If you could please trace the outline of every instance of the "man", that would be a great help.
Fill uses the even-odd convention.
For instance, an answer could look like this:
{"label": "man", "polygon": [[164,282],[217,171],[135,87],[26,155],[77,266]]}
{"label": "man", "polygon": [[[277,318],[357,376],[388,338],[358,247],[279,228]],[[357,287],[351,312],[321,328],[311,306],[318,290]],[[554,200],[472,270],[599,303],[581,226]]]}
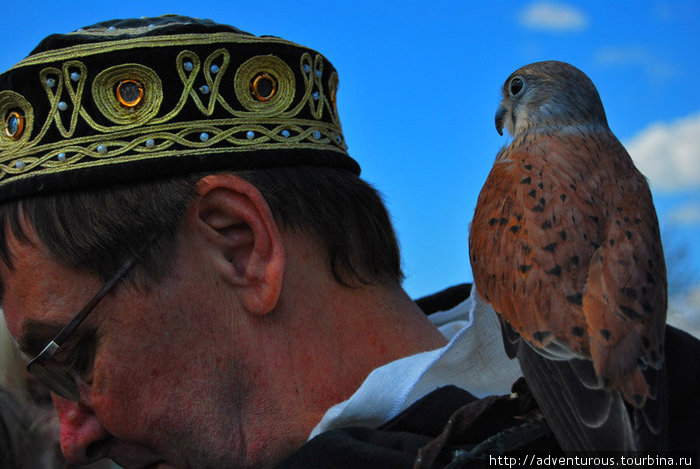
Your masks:
{"label": "man", "polygon": [[[111,21],[45,39],[27,59],[0,76],[1,160],[0,191],[3,238],[0,244],[2,301],[9,329],[30,359],[29,371],[51,387],[61,424],[62,451],[75,464],[109,457],[126,467],[273,467],[412,467],[420,450],[443,432],[451,415],[471,402],[482,406],[465,413],[481,424],[461,444],[473,445],[516,424],[515,417],[529,411],[525,389],[519,397],[479,401],[474,398],[507,393],[520,372],[514,362],[505,359],[495,318],[461,306],[430,321],[402,289],[397,243],[386,212],[376,192],[358,177],[359,167],[347,154],[335,102],[338,77],[330,62],[316,52],[278,38],[252,36],[228,26],[179,16],[153,19]],[[452,458],[451,445],[445,442],[419,456],[442,464]],[[547,429],[536,425],[524,429],[523,444],[547,437]]]}

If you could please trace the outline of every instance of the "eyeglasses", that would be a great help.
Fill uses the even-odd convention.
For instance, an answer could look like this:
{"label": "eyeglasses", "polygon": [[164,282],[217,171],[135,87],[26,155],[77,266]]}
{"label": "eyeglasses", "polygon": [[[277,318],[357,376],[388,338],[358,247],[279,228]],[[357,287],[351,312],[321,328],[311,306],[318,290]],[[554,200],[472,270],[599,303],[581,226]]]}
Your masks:
{"label": "eyeglasses", "polygon": [[73,374],[53,357],[60,348],[96,306],[129,271],[134,265],[138,255],[135,255],[126,261],[112,278],[104,284],[101,288],[88,302],[61,330],[55,337],[39,354],[28,363],[27,370],[53,392],[62,397],[76,402],[80,400],[80,391]]}

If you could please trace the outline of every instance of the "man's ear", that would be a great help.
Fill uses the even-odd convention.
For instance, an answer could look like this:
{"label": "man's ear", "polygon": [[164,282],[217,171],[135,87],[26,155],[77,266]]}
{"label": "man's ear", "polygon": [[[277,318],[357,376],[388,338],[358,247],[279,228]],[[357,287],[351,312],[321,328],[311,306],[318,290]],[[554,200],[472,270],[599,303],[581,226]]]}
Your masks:
{"label": "man's ear", "polygon": [[204,176],[195,186],[199,195],[191,206],[189,213],[203,238],[210,245],[214,268],[234,288],[239,299],[248,312],[262,315],[271,311],[279,299],[285,263],[284,251],[281,236],[268,204],[255,186],[237,176],[226,174]]}

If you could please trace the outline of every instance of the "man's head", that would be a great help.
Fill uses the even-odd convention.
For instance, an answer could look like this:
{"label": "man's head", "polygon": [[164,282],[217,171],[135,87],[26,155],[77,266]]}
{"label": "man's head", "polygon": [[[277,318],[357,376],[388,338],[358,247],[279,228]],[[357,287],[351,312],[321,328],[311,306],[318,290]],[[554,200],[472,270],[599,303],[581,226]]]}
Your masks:
{"label": "man's head", "polygon": [[[256,37],[228,25],[184,17],[165,17],[106,21],[68,34],[53,34],[40,43],[28,57],[0,77],[0,202],[5,202],[3,222],[9,222],[16,236],[23,236],[17,220],[21,211],[56,255],[66,264],[92,268],[105,280],[152,232],[163,233],[150,251],[162,251],[140,263],[154,280],[167,268],[168,244],[201,175],[225,171],[236,174],[255,185],[270,205],[276,220],[288,228],[312,231],[328,249],[333,271],[342,283],[400,280],[401,274],[393,236],[383,207],[370,187],[356,177],[360,167],[348,156],[336,105],[338,74],[321,54],[277,37]],[[11,265],[4,243],[0,243],[0,257]],[[367,246],[380,246],[376,252],[369,252]],[[365,231],[353,232],[358,224]]]}
{"label": "man's head", "polygon": [[[347,154],[335,103],[338,78],[331,64],[316,52],[277,38],[252,36],[227,26],[180,17],[104,22],[68,35],[51,35],[25,60],[0,77],[0,116],[4,123],[0,139],[0,276],[8,327],[28,354],[37,356],[126,260],[135,258],[135,267],[89,310],[82,324],[51,354],[74,378],[81,394],[78,403],[56,396],[65,454],[77,462],[113,455],[126,467],[166,459],[179,466],[229,467],[233,464],[271,461],[293,448],[325,407],[348,396],[370,368],[400,353],[386,349],[365,359],[359,352],[351,366],[329,358],[340,353],[354,353],[353,334],[372,329],[363,315],[382,308],[391,310],[383,291],[398,292],[402,274],[395,235],[378,193],[358,177],[359,167]],[[349,308],[358,315],[339,314]]]}

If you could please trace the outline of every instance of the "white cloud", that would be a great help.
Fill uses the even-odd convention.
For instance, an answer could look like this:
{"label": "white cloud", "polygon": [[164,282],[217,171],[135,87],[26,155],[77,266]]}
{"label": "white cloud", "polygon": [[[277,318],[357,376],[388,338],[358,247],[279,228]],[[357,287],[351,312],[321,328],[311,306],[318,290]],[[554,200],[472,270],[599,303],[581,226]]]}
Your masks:
{"label": "white cloud", "polygon": [[691,202],[676,208],[669,212],[665,217],[669,223],[677,225],[693,225],[700,224],[700,202]]}
{"label": "white cloud", "polygon": [[700,286],[697,286],[685,294],[678,296],[669,298],[667,321],[670,324],[691,334],[700,339]]}
{"label": "white cloud", "polygon": [[676,73],[674,67],[655,56],[650,50],[642,46],[636,45],[630,45],[626,46],[608,46],[600,48],[594,55],[594,60],[599,64],[603,66],[614,66],[633,67],[641,69],[648,77],[655,81],[663,81],[674,76]]}
{"label": "white cloud", "polygon": [[625,145],[635,163],[639,169],[649,180],[654,189],[669,192],[687,189],[695,189],[700,188],[700,112],[670,123],[655,123],[645,129],[628,141]]}
{"label": "white cloud", "polygon": [[576,8],[560,3],[556,3],[545,1],[532,3],[521,12],[519,20],[521,25],[531,29],[554,31],[558,32],[579,31],[585,29],[588,25],[588,20],[585,14]]}

